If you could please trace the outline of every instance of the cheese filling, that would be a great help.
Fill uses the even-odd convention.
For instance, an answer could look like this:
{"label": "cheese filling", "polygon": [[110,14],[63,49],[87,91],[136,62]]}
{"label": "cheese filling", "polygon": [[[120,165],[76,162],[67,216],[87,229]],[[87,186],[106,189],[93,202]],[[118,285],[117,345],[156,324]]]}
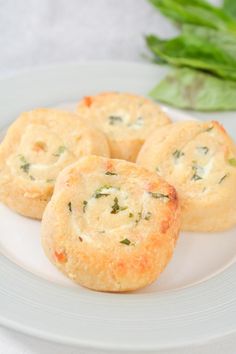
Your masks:
{"label": "cheese filling", "polygon": [[59,172],[68,164],[74,161],[75,158],[73,154],[59,137],[55,134],[49,131],[47,127],[38,125],[36,130],[34,125],[29,125],[22,136],[21,141],[16,152],[8,158],[7,162],[12,174],[28,180],[35,183],[42,182],[53,183],[55,180]]}
{"label": "cheese filling", "polygon": [[[151,193],[144,190],[139,192],[139,197],[135,197],[130,190],[126,190],[121,185],[113,184],[109,185],[105,184],[94,190],[89,192],[84,200],[79,199],[71,202],[68,215],[70,218],[71,229],[74,235],[79,235],[81,239],[88,242],[92,242],[95,236],[98,241],[104,241],[104,237],[111,236],[115,242],[120,242],[124,239],[128,239],[133,245],[136,244],[139,237],[144,237],[149,232],[151,219],[157,217],[155,214],[158,214],[156,210],[153,213],[153,204],[158,202],[163,203],[169,202],[169,197],[164,193],[159,192]],[[138,227],[142,227],[142,233]]]}

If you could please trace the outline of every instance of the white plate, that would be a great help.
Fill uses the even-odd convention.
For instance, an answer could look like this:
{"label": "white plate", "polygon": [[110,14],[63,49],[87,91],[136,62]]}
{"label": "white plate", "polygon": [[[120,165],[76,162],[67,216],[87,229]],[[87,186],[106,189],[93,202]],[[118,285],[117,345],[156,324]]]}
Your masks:
{"label": "white plate", "polygon": [[[134,293],[124,294],[113,294],[92,292],[74,284],[52,266],[44,255],[40,246],[40,223],[20,216],[0,204],[0,322],[5,325],[36,336],[60,342],[77,345],[82,348],[106,350],[111,353],[127,350],[146,353],[160,349],[173,348],[195,344],[199,344],[230,333],[236,330],[236,267],[235,263],[236,245],[235,229],[222,233],[207,234],[193,233],[182,233],[174,257],[157,282],[149,287]],[[163,67],[133,63],[107,63],[96,63],[62,65],[25,73],[18,76],[0,81],[0,128],[1,132],[22,111],[41,106],[59,106],[62,102],[75,101],[85,95],[105,91],[127,91],[145,95],[165,72]],[[219,119],[236,139],[234,113],[220,114],[195,114],[196,117],[204,119]],[[190,118],[181,112],[166,108],[174,120]]]}

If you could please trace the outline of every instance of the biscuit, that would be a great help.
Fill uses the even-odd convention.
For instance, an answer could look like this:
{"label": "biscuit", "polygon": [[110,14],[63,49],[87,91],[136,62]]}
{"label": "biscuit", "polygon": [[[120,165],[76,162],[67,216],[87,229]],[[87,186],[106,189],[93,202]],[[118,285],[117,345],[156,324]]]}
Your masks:
{"label": "biscuit", "polygon": [[109,147],[105,136],[100,132],[91,127],[80,119],[76,114],[50,109],[37,109],[30,112],[22,113],[18,119],[9,128],[5,138],[0,146],[0,200],[12,209],[25,216],[40,219],[45,208],[52,194],[56,177],[60,171],[68,165],[74,162],[83,155],[94,154],[109,156]]}
{"label": "biscuit", "polygon": [[164,178],[170,183],[174,185],[179,195],[182,212],[182,224],[181,229],[189,231],[218,231],[227,229],[236,224],[236,152],[235,145],[223,127],[216,121],[203,122],[197,121],[186,121],[173,124],[168,127],[161,128],[156,132],[145,142],[137,158],[137,163],[153,171]]}
{"label": "biscuit", "polygon": [[77,162],[63,170],[59,175],[52,198],[46,208],[42,221],[42,244],[46,254],[55,265],[69,277],[77,283],[94,290],[116,292],[134,290],[145,286],[153,282],[163,270],[171,258],[178,235],[180,220],[177,196],[174,188],[153,173],[133,163],[121,160],[115,160],[92,156],[82,158]]}
{"label": "biscuit", "polygon": [[85,118],[106,134],[110,145],[111,155],[112,158],[123,159],[135,162],[138,153],[145,140],[156,128],[170,123],[170,120],[157,104],[143,97],[124,93],[103,93],[95,96],[85,97],[79,104],[77,110],[80,116]]}

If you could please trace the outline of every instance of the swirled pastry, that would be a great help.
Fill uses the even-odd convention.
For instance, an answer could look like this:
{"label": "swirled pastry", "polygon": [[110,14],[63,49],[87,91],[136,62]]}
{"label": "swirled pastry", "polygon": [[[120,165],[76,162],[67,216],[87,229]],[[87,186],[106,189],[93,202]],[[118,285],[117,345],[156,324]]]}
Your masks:
{"label": "swirled pastry", "polygon": [[168,124],[170,120],[157,104],[143,97],[124,93],[103,93],[95,96],[86,97],[79,103],[77,111],[80,116],[85,118],[100,129],[107,135],[111,151],[111,157],[114,158],[123,159],[131,161],[135,161],[138,153],[142,145],[151,132],[158,127]]}
{"label": "swirled pastry", "polygon": [[57,180],[53,197],[46,208],[42,222],[42,241],[43,247],[48,257],[59,269],[76,282],[86,287],[101,291],[123,291],[134,290],[146,286],[155,280],[163,270],[170,259],[172,255],[178,234],[180,220],[177,196],[174,188],[153,173],[133,163],[121,160],[114,160],[93,156],[89,156],[81,159],[61,172]]}
{"label": "swirled pastry", "polygon": [[109,147],[105,136],[99,131],[95,130],[79,119],[76,114],[50,109],[39,109],[24,113],[14,122],[8,130],[5,138],[0,147],[0,200],[14,210],[23,215],[34,218],[41,218],[45,207],[49,200],[52,194],[56,177],[61,170],[66,166],[74,162],[83,155],[94,154],[109,156]]}
{"label": "swirled pastry", "polygon": [[236,224],[236,152],[235,145],[222,126],[216,121],[205,122],[197,121],[185,121],[170,125],[168,128],[162,128],[151,136],[143,146],[137,159],[137,163],[153,171],[160,175],[176,187],[178,193],[182,210],[182,229],[192,231],[215,231],[227,229]]}

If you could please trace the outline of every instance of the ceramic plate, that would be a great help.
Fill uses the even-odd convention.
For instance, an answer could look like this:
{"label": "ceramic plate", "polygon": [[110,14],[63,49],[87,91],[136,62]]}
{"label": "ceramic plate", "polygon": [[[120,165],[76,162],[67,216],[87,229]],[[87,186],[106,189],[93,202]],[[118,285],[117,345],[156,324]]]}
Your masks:
{"label": "ceramic plate", "polygon": [[[164,349],[203,343],[212,339],[231,333],[236,330],[236,240],[235,229],[225,232],[208,234],[198,233],[181,233],[174,257],[157,282],[142,290],[126,294],[114,294],[93,292],[74,284],[52,266],[44,255],[40,245],[40,222],[21,217],[0,204],[0,323],[23,332],[46,339],[78,346],[83,349],[100,350],[110,352],[130,351],[146,353]],[[55,66],[35,71],[27,72],[0,81],[0,128],[2,137],[7,126],[23,111],[42,106],[59,107],[68,102],[75,102],[85,95],[106,91],[123,91],[146,95],[149,91],[166,72],[164,67],[134,63],[106,63],[71,64]],[[233,113],[211,114],[195,114],[194,118],[207,119],[219,119],[236,140],[236,121]],[[191,119],[192,114],[165,108],[174,120]]]}

